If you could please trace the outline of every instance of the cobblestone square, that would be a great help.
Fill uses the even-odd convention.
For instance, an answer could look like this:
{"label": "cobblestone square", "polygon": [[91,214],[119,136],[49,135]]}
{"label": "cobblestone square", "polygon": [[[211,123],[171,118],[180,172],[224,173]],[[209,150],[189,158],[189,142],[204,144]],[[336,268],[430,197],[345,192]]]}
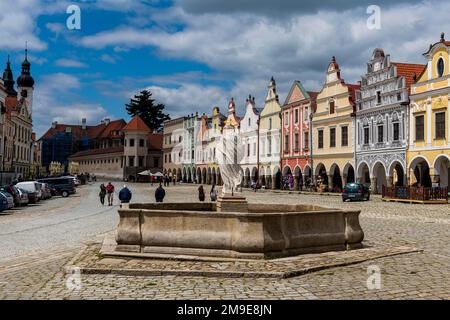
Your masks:
{"label": "cobblestone square", "polygon": [[[376,246],[380,243],[387,246],[404,246],[415,248],[421,251],[375,259],[342,267],[337,267],[285,279],[273,278],[234,278],[166,275],[158,276],[131,276],[112,274],[81,274],[79,285],[70,286],[71,274],[66,269],[88,243],[101,243],[105,235],[113,230],[118,222],[117,207],[102,207],[98,200],[98,183],[80,187],[76,195],[68,199],[56,198],[37,205],[0,215],[0,241],[3,247],[0,254],[0,299],[450,299],[450,205],[429,206],[382,202],[379,197],[374,197],[368,202],[343,202],[339,196],[299,194],[292,192],[252,191],[244,190],[244,194],[250,202],[275,203],[282,199],[283,203],[305,203],[337,208],[361,209],[360,221],[365,234],[365,247]],[[165,200],[174,202],[197,201],[196,185],[191,185],[166,186],[167,195]],[[153,202],[154,187],[147,184],[130,184],[135,202]],[[368,270],[374,266],[378,267],[381,273],[381,288],[369,290],[367,284]]]}

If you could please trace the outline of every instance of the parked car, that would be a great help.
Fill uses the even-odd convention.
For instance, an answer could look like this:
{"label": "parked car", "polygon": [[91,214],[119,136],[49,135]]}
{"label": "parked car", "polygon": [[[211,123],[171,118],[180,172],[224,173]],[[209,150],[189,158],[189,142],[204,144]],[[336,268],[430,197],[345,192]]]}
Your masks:
{"label": "parked car", "polygon": [[19,190],[20,191],[27,194],[28,200],[28,204],[33,204],[37,203],[37,196],[35,192],[31,192],[21,188],[18,188]]}
{"label": "parked car", "polygon": [[42,198],[42,192],[40,183],[39,183],[35,181],[28,181],[26,182],[20,182],[16,184],[16,188],[17,187],[21,188],[29,192],[34,192],[36,195],[36,200],[37,202],[41,200]]}
{"label": "parked car", "polygon": [[75,187],[79,187],[77,186],[81,185],[81,180],[76,177],[73,177]]}
{"label": "parked car", "polygon": [[49,188],[52,196],[57,196],[58,194],[58,190],[54,187],[50,185],[49,184]]}
{"label": "parked car", "polygon": [[17,188],[19,197],[18,196],[19,200],[18,206],[24,206],[28,205],[29,201],[29,193],[26,191],[22,189]]}
{"label": "parked car", "polygon": [[42,199],[48,199],[52,197],[52,195],[49,187],[47,183],[40,183],[41,187],[42,195]]}
{"label": "parked car", "polygon": [[15,206],[19,206],[20,204],[20,198],[18,190],[14,185],[6,185],[2,187],[1,186],[0,190],[8,193],[12,195],[13,197]]}
{"label": "parked car", "polygon": [[8,209],[8,201],[6,197],[0,196],[0,212],[1,212]]}
{"label": "parked car", "polygon": [[364,184],[360,183],[347,183],[344,188],[344,190],[342,194],[342,199],[345,203],[346,200],[361,200],[359,201],[366,200],[366,201],[370,200],[370,190],[368,186]]}
{"label": "parked car", "polygon": [[51,188],[55,188],[57,190],[58,194],[64,196],[62,197],[67,197],[71,194],[75,194],[76,192],[75,185],[73,177],[67,176],[69,177],[65,177],[49,178],[39,179],[38,181],[42,183],[47,183]]}
{"label": "parked car", "polygon": [[6,192],[2,191],[0,191],[0,196],[6,198],[7,200],[7,209],[11,209],[14,208],[14,199],[12,195]]}

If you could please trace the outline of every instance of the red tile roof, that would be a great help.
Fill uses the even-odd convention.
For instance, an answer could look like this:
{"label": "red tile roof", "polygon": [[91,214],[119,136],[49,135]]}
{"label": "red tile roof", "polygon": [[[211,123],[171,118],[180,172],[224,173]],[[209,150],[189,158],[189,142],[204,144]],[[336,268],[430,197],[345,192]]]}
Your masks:
{"label": "red tile roof", "polygon": [[57,124],[55,128],[51,128],[43,135],[41,139],[46,139],[50,138],[59,132],[65,132],[66,128],[71,128],[71,132],[73,137],[80,139],[85,136],[89,137],[90,139],[109,138],[119,138],[121,135],[114,135],[115,131],[120,131],[126,126],[126,122],[123,119],[112,121],[107,125],[104,123],[94,126],[86,126],[85,131],[81,125],[77,125]]}
{"label": "red tile roof", "polygon": [[316,99],[319,93],[319,92],[308,91],[308,93],[311,99]]}
{"label": "red tile roof", "polygon": [[148,139],[148,149],[151,150],[162,150],[163,142],[163,135],[161,134],[149,134]]}
{"label": "red tile roof", "polygon": [[152,131],[139,116],[135,116],[124,128],[121,129],[124,131],[146,131],[150,132]]}
{"label": "red tile roof", "polygon": [[118,120],[111,121],[101,133],[99,136],[101,138],[114,137],[118,137],[115,133],[114,135],[114,131],[120,131],[126,126],[126,122],[122,119]]}
{"label": "red tile roof", "polygon": [[350,96],[351,94],[350,101],[355,107],[356,95],[356,90],[359,90],[361,86],[359,85],[361,84],[344,84],[349,88]]}
{"label": "red tile roof", "polygon": [[402,63],[393,62],[391,63],[397,67],[397,75],[400,76],[404,76],[406,80],[406,87],[409,89],[414,82],[414,74],[416,74],[418,80],[419,77],[425,69],[427,65],[417,64]]}
{"label": "red tile roof", "polygon": [[76,158],[85,156],[98,155],[104,154],[119,153],[123,152],[124,148],[122,147],[113,147],[109,148],[104,148],[92,149],[78,152],[70,156],[69,158]]}

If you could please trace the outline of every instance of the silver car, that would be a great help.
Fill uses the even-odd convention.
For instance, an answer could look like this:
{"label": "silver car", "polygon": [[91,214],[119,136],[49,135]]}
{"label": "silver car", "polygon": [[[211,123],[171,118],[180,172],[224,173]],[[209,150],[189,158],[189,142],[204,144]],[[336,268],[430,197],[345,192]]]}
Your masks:
{"label": "silver car", "polygon": [[14,207],[14,199],[12,195],[6,192],[4,192],[0,191],[1,196],[5,197],[7,200],[7,209],[15,208]]}
{"label": "silver car", "polygon": [[28,192],[22,189],[18,188],[17,188],[19,196],[18,197],[18,202],[20,206],[24,206],[28,205],[29,201],[28,196]]}

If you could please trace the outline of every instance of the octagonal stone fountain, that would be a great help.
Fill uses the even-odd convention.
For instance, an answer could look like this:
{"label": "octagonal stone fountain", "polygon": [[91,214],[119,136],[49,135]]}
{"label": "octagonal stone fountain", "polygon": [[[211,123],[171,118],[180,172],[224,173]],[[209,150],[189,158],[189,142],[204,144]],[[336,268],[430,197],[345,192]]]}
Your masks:
{"label": "octagonal stone fountain", "polygon": [[267,204],[248,203],[242,195],[234,192],[241,181],[239,160],[241,155],[239,139],[231,134],[231,139],[223,139],[218,145],[219,163],[224,183],[222,194],[216,203],[160,203],[130,204],[128,208],[118,209],[120,219],[115,238],[116,242],[112,249],[115,255],[129,255],[147,257],[158,255],[181,256],[198,256],[257,259],[283,257],[301,254],[361,248],[364,234],[359,223],[360,211],[333,209],[303,204],[289,205],[281,203]]}

